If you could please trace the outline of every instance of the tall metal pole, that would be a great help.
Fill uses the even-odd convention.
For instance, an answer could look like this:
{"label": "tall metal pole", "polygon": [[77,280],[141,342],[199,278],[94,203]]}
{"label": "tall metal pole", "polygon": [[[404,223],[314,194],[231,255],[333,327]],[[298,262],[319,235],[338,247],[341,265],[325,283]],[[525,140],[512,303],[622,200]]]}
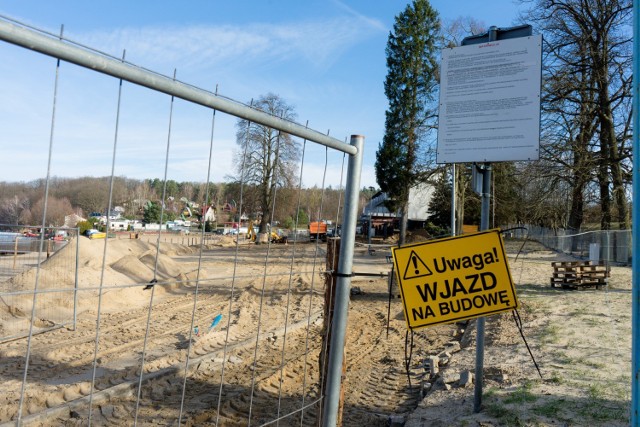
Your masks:
{"label": "tall metal pole", "polygon": [[337,279],[334,313],[331,332],[331,349],[328,359],[327,384],[324,397],[323,426],[328,427],[336,427],[339,405],[340,391],[342,380],[342,369],[349,301],[356,227],[358,212],[358,204],[363,154],[364,137],[359,135],[351,135],[351,145],[356,148],[357,154],[349,157],[343,217],[342,239],[338,266],[336,271]]}
{"label": "tall metal pole", "polygon": [[79,277],[79,248],[80,236],[79,227],[75,228],[76,234],[75,238],[76,242],[75,267],[74,293],[73,314],[73,331],[75,331],[77,327],[77,315],[78,299]]}
{"label": "tall metal pole", "polygon": [[456,167],[455,163],[452,163],[451,167],[452,175],[452,186],[451,209],[451,235],[454,236],[457,234],[456,231],[456,189],[457,191],[456,184]]}
{"label": "tall metal pole", "polygon": [[640,385],[640,278],[638,272],[640,260],[640,241],[638,234],[640,223],[640,138],[638,134],[640,130],[640,94],[639,90],[640,62],[640,0],[634,0],[633,5],[634,38],[633,49],[633,79],[632,83],[633,105],[633,181],[632,230],[632,371],[631,426],[640,427],[640,400],[639,395]]}
{"label": "tall metal pole", "polygon": [[[476,360],[475,373],[474,396],[474,412],[480,412],[482,403],[483,377],[484,353],[485,323],[485,318],[481,317],[477,319],[476,328]],[[491,163],[485,163],[482,172],[482,177],[483,181],[482,186],[481,222],[480,227],[481,231],[489,229],[490,208],[491,196]],[[497,27],[491,26],[488,32],[489,41],[495,41],[497,38]]]}
{"label": "tall metal pole", "polygon": [[[478,413],[481,409],[482,400],[483,380],[484,349],[485,327],[485,317],[478,317],[476,325],[476,357],[475,374],[474,397],[474,412]],[[485,230],[489,229],[491,184],[491,164],[487,163],[483,166],[482,175],[483,179],[482,186],[482,196],[481,219],[480,230]]]}

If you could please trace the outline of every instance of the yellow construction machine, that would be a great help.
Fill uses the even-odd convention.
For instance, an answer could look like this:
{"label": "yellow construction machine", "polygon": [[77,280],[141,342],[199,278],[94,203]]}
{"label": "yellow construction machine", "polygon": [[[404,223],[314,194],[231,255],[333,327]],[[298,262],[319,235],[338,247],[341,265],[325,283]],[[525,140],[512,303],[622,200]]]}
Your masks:
{"label": "yellow construction machine", "polygon": [[286,235],[281,235],[274,231],[273,230],[270,234],[270,239],[272,243],[279,243],[286,244],[288,239]]}
{"label": "yellow construction machine", "polygon": [[[269,234],[269,239],[271,243],[282,243],[287,244],[287,235],[282,235],[275,231],[271,231]],[[254,227],[250,226],[248,229],[246,236],[246,239],[256,243],[257,240],[257,234]]]}
{"label": "yellow construction machine", "polygon": [[251,225],[249,225],[248,230],[246,235],[246,239],[250,240],[253,242],[255,242],[257,238],[257,235],[253,226]]}

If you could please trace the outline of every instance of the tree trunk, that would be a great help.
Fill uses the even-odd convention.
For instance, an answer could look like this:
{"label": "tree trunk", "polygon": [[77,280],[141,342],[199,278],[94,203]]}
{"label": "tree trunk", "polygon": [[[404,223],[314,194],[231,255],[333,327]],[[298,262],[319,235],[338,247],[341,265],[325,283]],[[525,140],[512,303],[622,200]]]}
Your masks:
{"label": "tree trunk", "polygon": [[573,178],[571,192],[571,204],[568,221],[568,227],[576,232],[580,230],[584,217],[584,194],[589,178],[589,168],[586,162],[585,152],[582,148],[584,139],[584,132],[582,132],[574,144],[573,153],[574,153],[572,170],[573,174]]}
{"label": "tree trunk", "polygon": [[568,222],[568,227],[572,230],[579,231],[584,217],[584,190],[585,186],[583,182],[583,184],[574,183],[572,188],[571,203]]}
{"label": "tree trunk", "polygon": [[605,159],[601,158],[598,172],[598,176],[601,204],[601,230],[609,230],[611,227],[611,220],[612,216],[611,209],[611,201],[609,191],[609,177]]}

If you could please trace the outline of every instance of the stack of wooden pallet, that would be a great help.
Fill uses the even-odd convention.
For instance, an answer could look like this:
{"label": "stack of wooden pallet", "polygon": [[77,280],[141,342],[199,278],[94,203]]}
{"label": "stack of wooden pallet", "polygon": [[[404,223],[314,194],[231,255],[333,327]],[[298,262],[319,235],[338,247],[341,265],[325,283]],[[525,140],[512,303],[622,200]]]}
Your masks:
{"label": "stack of wooden pallet", "polygon": [[554,270],[551,280],[551,286],[564,288],[579,289],[587,287],[594,287],[597,289],[607,285],[610,275],[610,270],[609,266],[602,264],[595,264],[590,261],[572,261],[570,262],[551,262]]}

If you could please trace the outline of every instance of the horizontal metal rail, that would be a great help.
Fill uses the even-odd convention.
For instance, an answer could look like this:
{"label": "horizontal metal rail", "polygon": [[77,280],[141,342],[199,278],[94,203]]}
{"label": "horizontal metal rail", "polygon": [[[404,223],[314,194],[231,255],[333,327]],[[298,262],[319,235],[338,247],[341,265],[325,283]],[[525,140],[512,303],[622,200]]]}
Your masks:
{"label": "horizontal metal rail", "polygon": [[188,101],[226,113],[255,123],[273,128],[287,133],[340,151],[352,155],[357,153],[356,147],[296,123],[279,118],[243,104],[156,73],[134,65],[76,45],[62,39],[53,37],[0,19],[0,40],[13,44],[87,68]]}

